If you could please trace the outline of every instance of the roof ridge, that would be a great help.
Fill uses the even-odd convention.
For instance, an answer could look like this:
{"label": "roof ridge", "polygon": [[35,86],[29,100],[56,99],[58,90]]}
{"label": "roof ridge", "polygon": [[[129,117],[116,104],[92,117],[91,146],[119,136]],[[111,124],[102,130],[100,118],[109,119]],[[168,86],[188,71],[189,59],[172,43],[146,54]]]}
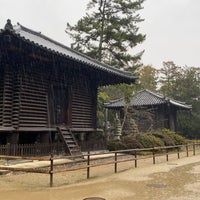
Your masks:
{"label": "roof ridge", "polygon": [[144,89],[145,90],[141,90],[139,93],[145,92],[145,91],[156,97],[158,97],[158,98],[166,100],[166,97],[163,95],[152,91],[148,89]]}

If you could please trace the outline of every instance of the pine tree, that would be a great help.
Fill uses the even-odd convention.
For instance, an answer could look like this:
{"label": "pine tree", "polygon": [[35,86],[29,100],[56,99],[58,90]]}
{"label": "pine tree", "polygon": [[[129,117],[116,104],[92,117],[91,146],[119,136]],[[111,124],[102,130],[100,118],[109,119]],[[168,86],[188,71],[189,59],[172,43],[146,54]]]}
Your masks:
{"label": "pine tree", "polygon": [[178,93],[178,80],[181,79],[182,75],[181,71],[181,67],[177,66],[173,61],[169,61],[167,62],[163,62],[163,67],[159,70],[160,74],[160,78],[159,82],[161,85],[160,89],[161,93],[170,98],[175,98],[175,100]]}
{"label": "pine tree", "polygon": [[156,91],[157,90],[158,74],[158,70],[157,70],[151,66],[144,66],[140,69],[139,70],[139,84],[141,89],[148,89],[152,91]]}
{"label": "pine tree", "polygon": [[66,32],[73,39],[74,43],[70,44],[72,48],[81,52],[85,53],[91,57],[108,64],[116,67],[121,68],[135,70],[140,63],[141,56],[143,52],[140,52],[134,55],[129,53],[135,46],[145,40],[145,35],[138,33],[138,29],[137,24],[143,20],[136,12],[142,9],[142,4],[145,0],[91,0],[88,4],[87,8],[88,12],[85,16],[78,21],[76,25],[73,26],[67,23]]}

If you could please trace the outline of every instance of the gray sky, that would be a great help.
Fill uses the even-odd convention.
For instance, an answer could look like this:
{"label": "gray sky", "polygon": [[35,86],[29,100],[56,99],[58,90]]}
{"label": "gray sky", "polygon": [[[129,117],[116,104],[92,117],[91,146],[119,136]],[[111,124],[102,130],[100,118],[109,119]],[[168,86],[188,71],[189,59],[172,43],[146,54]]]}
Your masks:
{"label": "gray sky", "polygon": [[[191,66],[200,67],[200,25],[199,21],[200,17],[200,0],[145,0],[147,1],[143,4],[144,8],[140,13],[141,17],[146,20],[140,24],[139,23],[141,33],[146,34],[146,41],[135,49],[134,50],[135,54],[144,48],[145,52],[142,58],[142,62],[146,65],[150,64],[154,67],[158,68],[162,67],[162,61],[174,61],[175,64],[182,66]],[[86,4],[90,1],[88,0],[27,0],[0,0],[0,28],[3,28],[8,18],[11,19],[13,25],[18,22],[27,27],[36,31],[40,31],[47,36],[68,46],[69,46],[71,41],[68,36],[64,31],[67,23],[74,24],[86,13]]]}

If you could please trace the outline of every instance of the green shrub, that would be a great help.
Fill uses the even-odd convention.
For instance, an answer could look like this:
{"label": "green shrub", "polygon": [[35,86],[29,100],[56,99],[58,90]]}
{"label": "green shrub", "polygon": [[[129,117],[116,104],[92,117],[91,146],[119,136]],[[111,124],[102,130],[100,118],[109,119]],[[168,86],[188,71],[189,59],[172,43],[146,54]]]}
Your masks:
{"label": "green shrub", "polygon": [[183,145],[187,143],[186,139],[182,136],[177,134],[174,135],[175,145]]}
{"label": "green shrub", "polygon": [[163,141],[165,146],[174,146],[175,144],[174,140],[172,139],[174,138],[172,138],[166,134],[158,133],[160,132],[156,132],[151,134],[154,135],[154,136],[159,138]]}
{"label": "green shrub", "polygon": [[122,150],[126,149],[126,147],[123,143],[122,141],[118,140],[111,140],[107,141],[107,149],[110,151]]}
{"label": "green shrub", "polygon": [[172,139],[173,140],[175,145],[182,145],[187,143],[187,140],[182,136],[168,129],[161,129],[159,132],[161,133],[159,134],[166,135]]}
{"label": "green shrub", "polygon": [[149,148],[161,146],[164,146],[164,143],[160,138],[156,137],[155,136],[151,134],[147,134],[143,133],[144,134],[137,134],[136,136],[136,140],[145,148]]}
{"label": "green shrub", "polygon": [[136,138],[132,135],[129,135],[122,137],[122,141],[123,143],[126,147],[126,149],[136,149],[144,147],[140,144],[140,142],[136,140]]}
{"label": "green shrub", "polygon": [[187,143],[187,141],[185,138],[178,134],[174,132],[167,129],[161,129],[163,130],[159,130],[152,133],[148,133],[136,134],[135,136],[131,135],[123,136],[121,140],[111,140],[107,142],[107,146],[108,150],[112,151],[128,149],[145,148],[150,148],[163,146],[167,146],[182,145]]}
{"label": "green shrub", "polygon": [[108,150],[113,151],[118,150],[131,149],[142,148],[143,146],[136,140],[134,136],[130,135],[126,135],[128,136],[123,136],[121,140],[110,140],[107,142],[107,146]]}

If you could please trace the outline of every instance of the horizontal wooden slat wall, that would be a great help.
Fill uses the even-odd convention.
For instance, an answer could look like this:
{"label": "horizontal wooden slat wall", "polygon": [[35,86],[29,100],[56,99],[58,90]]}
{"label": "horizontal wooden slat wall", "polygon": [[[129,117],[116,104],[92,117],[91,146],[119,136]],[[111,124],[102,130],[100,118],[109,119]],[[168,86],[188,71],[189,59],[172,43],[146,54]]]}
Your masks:
{"label": "horizontal wooden slat wall", "polygon": [[4,84],[3,93],[3,102],[2,115],[3,113],[2,120],[2,126],[7,127],[12,127],[12,115],[13,91],[13,87],[14,83],[13,81],[14,73],[12,73],[12,71],[11,67],[7,65],[4,69],[3,86]]}
{"label": "horizontal wooden slat wall", "polygon": [[19,98],[15,98],[15,107],[19,109],[18,124],[19,127],[47,127],[48,125],[48,101],[47,103],[48,97],[47,99],[48,91],[48,84],[45,78],[44,79],[45,74],[41,71],[39,67],[35,66],[36,67],[26,67],[26,69],[20,73],[21,75],[20,80],[19,78],[18,83],[20,90],[16,89],[16,97],[19,96]]}
{"label": "horizontal wooden slat wall", "polygon": [[72,127],[75,128],[95,128],[95,118],[94,105],[95,99],[94,92],[90,83],[86,79],[86,77],[85,76],[83,80],[82,76],[81,78],[73,81],[72,88]]}
{"label": "horizontal wooden slat wall", "polygon": [[3,75],[4,77],[3,73],[3,69],[0,68],[0,126],[4,125],[3,124]]}
{"label": "horizontal wooden slat wall", "polygon": [[[37,130],[34,128],[43,128],[54,127],[58,124],[51,124],[50,115],[54,117],[56,113],[49,108],[53,107],[49,105],[50,92],[51,86],[55,86],[59,88],[65,88],[67,97],[66,104],[67,102],[66,111],[67,115],[65,124],[72,128],[84,129],[87,128],[91,129],[96,128],[96,85],[92,84],[91,80],[89,80],[89,74],[85,74],[83,75],[81,71],[76,71],[71,67],[71,63],[67,63],[63,66],[58,63],[51,63],[45,64],[41,62],[33,61],[26,59],[19,59],[19,62],[2,67],[0,73],[0,127],[8,127],[15,128],[18,130]],[[51,102],[53,106],[54,102]],[[70,66],[70,69],[67,67]]]}

